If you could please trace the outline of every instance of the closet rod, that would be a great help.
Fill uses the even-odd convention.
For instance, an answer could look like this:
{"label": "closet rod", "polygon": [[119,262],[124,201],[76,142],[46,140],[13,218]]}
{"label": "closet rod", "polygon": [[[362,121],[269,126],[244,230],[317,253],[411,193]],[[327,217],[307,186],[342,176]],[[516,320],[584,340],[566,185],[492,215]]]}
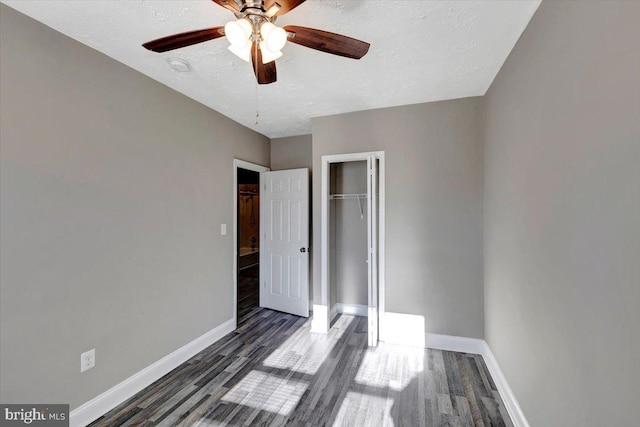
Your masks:
{"label": "closet rod", "polygon": [[361,217],[362,220],[364,217],[364,213],[363,206],[361,203],[361,199],[366,199],[368,194],[364,193],[359,193],[361,194],[334,194],[330,195],[330,199],[333,200],[340,200],[357,199],[360,211]]}
{"label": "closet rod", "polygon": [[339,200],[354,199],[367,198],[367,194],[366,193],[356,194],[350,194],[344,193],[346,194],[331,194],[330,197],[331,200]]}

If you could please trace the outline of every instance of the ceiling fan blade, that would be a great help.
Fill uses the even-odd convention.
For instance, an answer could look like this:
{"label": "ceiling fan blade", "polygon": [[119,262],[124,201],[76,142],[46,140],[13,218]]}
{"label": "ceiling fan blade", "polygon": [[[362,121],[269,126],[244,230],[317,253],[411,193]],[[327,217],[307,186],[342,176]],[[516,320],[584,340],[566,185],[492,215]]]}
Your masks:
{"label": "ceiling fan blade", "polygon": [[241,9],[239,5],[233,0],[211,0],[215,3],[235,13],[239,13]]}
{"label": "ceiling fan blade", "polygon": [[266,0],[264,6],[265,10],[268,10],[276,3],[280,5],[280,8],[277,13],[274,14],[277,16],[281,16],[287,13],[301,4],[306,0]]}
{"label": "ceiling fan blade", "polygon": [[257,80],[259,84],[269,84],[275,82],[277,79],[277,74],[275,61],[272,61],[266,64],[262,64],[262,55],[257,42],[254,42],[252,48],[252,60],[254,71],[256,75]]}
{"label": "ceiling fan blade", "polygon": [[370,44],[359,40],[338,34],[310,28],[290,25],[283,27],[287,33],[292,33],[288,35],[288,41],[317,50],[349,58],[358,59],[362,58],[369,50]]}
{"label": "ceiling fan blade", "polygon": [[143,44],[142,46],[149,50],[156,52],[164,52],[192,45],[224,36],[224,27],[216,27],[212,28],[181,33],[153,40]]}

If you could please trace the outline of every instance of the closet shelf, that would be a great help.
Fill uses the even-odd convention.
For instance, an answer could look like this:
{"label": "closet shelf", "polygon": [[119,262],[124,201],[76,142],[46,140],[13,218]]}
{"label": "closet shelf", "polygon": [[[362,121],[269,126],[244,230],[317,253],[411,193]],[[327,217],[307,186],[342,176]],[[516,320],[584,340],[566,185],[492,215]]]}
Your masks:
{"label": "closet shelf", "polygon": [[356,199],[360,199],[364,198],[364,199],[368,198],[366,193],[357,194],[353,193],[351,194],[331,194],[329,198],[332,200],[339,200]]}

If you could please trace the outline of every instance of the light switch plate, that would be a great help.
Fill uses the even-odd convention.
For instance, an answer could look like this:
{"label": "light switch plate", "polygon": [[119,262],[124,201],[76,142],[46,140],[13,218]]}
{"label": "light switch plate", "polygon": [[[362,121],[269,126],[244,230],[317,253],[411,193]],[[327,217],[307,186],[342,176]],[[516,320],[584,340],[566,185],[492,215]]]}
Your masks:
{"label": "light switch plate", "polygon": [[220,232],[223,236],[227,234],[227,225],[225,224],[221,224],[220,228]]}

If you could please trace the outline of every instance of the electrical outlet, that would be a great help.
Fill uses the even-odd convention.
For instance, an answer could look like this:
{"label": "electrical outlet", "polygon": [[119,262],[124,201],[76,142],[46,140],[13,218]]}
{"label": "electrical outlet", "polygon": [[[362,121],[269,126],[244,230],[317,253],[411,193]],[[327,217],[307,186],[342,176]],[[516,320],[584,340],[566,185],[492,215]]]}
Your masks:
{"label": "electrical outlet", "polygon": [[225,235],[227,234],[227,225],[225,224],[221,224],[220,230],[220,234],[224,236]]}
{"label": "electrical outlet", "polygon": [[81,354],[81,372],[84,372],[94,367],[95,365],[95,348]]}

